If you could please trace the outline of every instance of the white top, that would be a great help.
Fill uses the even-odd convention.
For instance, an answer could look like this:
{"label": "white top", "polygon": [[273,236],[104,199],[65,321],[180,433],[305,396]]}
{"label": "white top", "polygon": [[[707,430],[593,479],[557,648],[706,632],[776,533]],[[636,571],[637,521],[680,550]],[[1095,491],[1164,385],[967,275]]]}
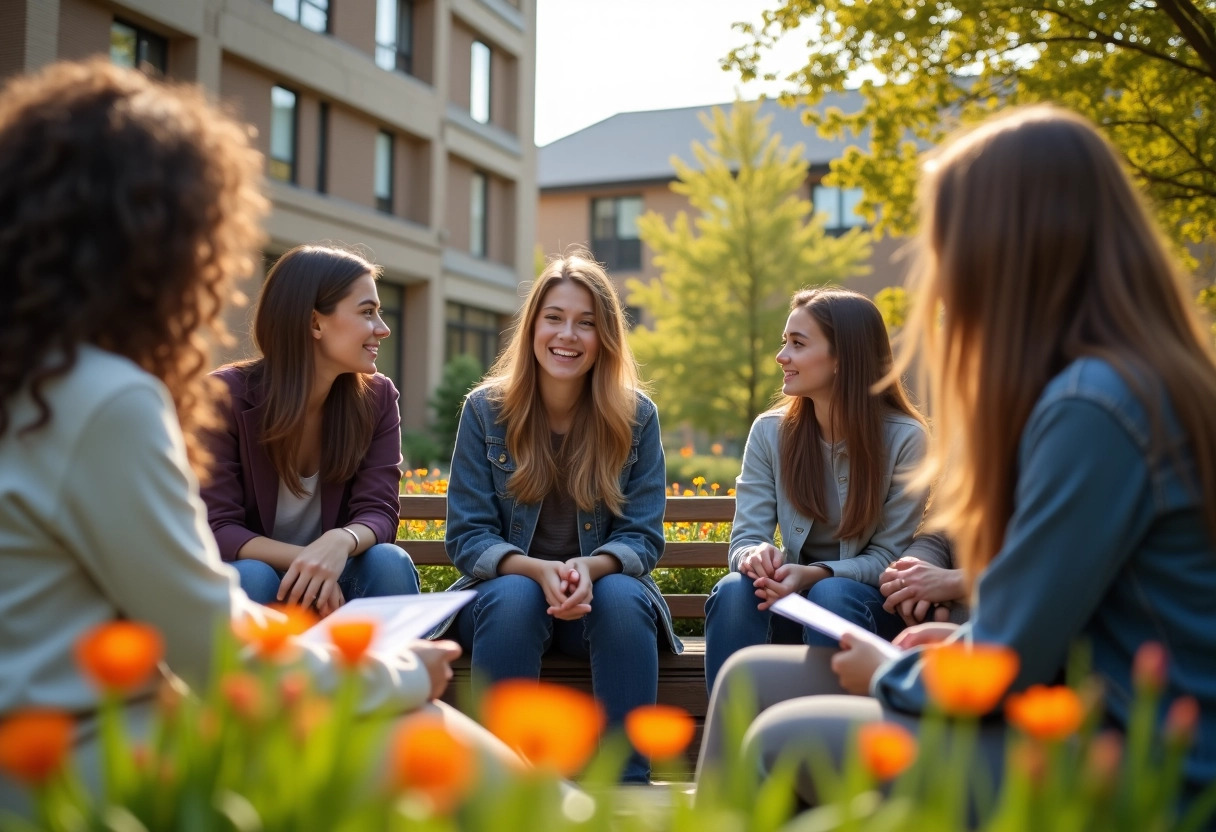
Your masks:
{"label": "white top", "polygon": [[[30,706],[59,708],[87,717],[99,704],[98,692],[81,677],[73,659],[74,644],[84,632],[102,622],[124,617],[153,624],[164,637],[167,666],[194,687],[207,685],[217,624],[258,608],[241,592],[235,571],[221,561],[186,453],[173,404],[163,384],[131,362],[96,348],[82,346],[74,368],[41,388],[53,415],[49,424],[33,432],[19,433],[38,413],[25,391],[5,402],[11,422],[0,440],[0,678],[0,713]],[[364,708],[371,709],[391,704],[406,710],[424,703],[430,688],[427,670],[410,652],[380,658],[364,663]],[[338,679],[326,650],[305,650],[305,658],[322,687],[331,687]],[[0,806],[12,797],[0,775]]]}
{"label": "white top", "polygon": [[281,478],[279,482],[275,522],[271,538],[280,542],[302,546],[308,546],[319,538],[322,532],[321,500],[318,487],[319,472],[309,477],[301,477],[300,480],[305,492],[304,496],[296,496]]}

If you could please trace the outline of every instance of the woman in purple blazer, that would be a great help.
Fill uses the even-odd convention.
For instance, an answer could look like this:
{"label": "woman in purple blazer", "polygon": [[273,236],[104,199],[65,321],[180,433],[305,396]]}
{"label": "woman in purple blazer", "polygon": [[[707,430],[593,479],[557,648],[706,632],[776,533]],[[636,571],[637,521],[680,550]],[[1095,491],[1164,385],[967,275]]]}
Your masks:
{"label": "woman in purple blazer", "polygon": [[324,616],[352,597],[418,593],[418,576],[407,554],[391,542],[396,538],[401,455],[398,392],[388,378],[375,372],[379,343],[391,333],[380,316],[376,282],[381,269],[351,251],[311,245],[288,250],[270,269],[258,299],[254,336],[262,357],[219,369],[214,375],[227,384],[231,400],[224,412],[225,429],[212,432],[213,478],[203,491],[210,523],[223,559],[232,563],[248,596],[261,603],[283,602],[313,606]]}

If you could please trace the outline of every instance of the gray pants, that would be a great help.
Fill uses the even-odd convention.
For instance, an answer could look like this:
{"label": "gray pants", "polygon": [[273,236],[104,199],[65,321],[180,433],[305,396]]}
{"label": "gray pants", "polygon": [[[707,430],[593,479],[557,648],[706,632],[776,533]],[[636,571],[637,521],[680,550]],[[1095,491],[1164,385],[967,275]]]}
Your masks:
{"label": "gray pants", "polygon": [[[844,757],[844,751],[856,725],[883,720],[900,723],[916,734],[921,726],[918,717],[886,710],[872,697],[847,695],[839,685],[830,665],[832,648],[783,645],[765,645],[742,649],[727,660],[712,693],[696,774],[699,783],[706,767],[719,765],[724,753],[728,693],[741,683],[751,686],[758,710],[744,737],[744,753],[756,753],[762,778],[769,774],[783,753],[791,749],[824,748],[839,770]],[[980,727],[978,757],[985,763],[995,784],[1003,764],[1005,727],[1002,722]],[[807,806],[817,805],[816,792],[807,765],[800,766],[796,788],[799,799]]]}

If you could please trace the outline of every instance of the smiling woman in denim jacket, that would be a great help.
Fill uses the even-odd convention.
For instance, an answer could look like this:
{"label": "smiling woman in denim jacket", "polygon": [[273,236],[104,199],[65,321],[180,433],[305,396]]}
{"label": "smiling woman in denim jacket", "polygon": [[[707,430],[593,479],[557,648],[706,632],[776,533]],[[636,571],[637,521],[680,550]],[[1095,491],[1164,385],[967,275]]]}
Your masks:
{"label": "smiling woman in denim jacket", "polygon": [[[810,289],[795,293],[777,360],[784,370],[783,403],[757,418],[750,431],[737,484],[736,509],[729,550],[730,572],[716,585],[706,604],[706,682],[710,692],[725,659],[742,647],[773,642],[835,646],[827,637],[768,612],[769,605],[793,591],[884,637],[891,638],[905,625],[900,616],[883,609],[885,598],[878,588],[882,572],[908,548],[925,512],[926,492],[908,486],[906,477],[921,460],[925,444],[925,425],[898,383],[875,395],[870,388],[891,369],[892,353],[884,323],[876,306],[863,295],[839,289]],[[780,529],[783,549],[774,546],[776,527]]]}
{"label": "smiling woman in denim jacket", "polygon": [[[1209,330],[1198,321],[1182,275],[1112,147],[1087,120],[1066,111],[1043,106],[1006,113],[946,144],[926,163],[921,196],[919,255],[913,283],[916,300],[904,366],[915,356],[927,370],[936,426],[924,475],[938,477],[934,515],[950,533],[965,569],[978,578],[969,624],[918,624],[896,640],[909,652],[886,663],[869,646],[853,642],[835,656],[808,648],[762,648],[741,652],[722,672],[723,689],[737,675],[769,682],[747,740],[767,769],[785,748],[825,741],[840,749],[852,723],[889,718],[913,724],[927,706],[919,645],[947,639],[1008,645],[1021,659],[1013,690],[1061,681],[1073,643],[1086,644],[1103,688],[1102,721],[1118,731],[1128,726],[1134,655],[1144,642],[1158,641],[1170,655],[1163,702],[1190,695],[1198,703],[1199,727],[1185,763],[1185,800],[1216,779],[1216,427],[1216,363]],[[1002,758],[1003,725],[996,721],[981,733],[994,768]],[[720,745],[722,715],[710,713],[703,749]],[[814,800],[813,783],[805,772],[798,789],[805,800]],[[812,696],[842,690],[865,696]]]}
{"label": "smiling woman in denim jacket", "polygon": [[[675,653],[683,649],[672,630],[670,612],[650,575],[664,547],[665,467],[656,407],[639,389],[636,365],[627,343],[622,308],[606,273],[582,251],[550,262],[531,287],[510,342],[484,382],[469,395],[462,410],[447,494],[446,549],[463,576],[451,589],[478,588],[478,597],[456,618],[456,636],[471,655],[472,667],[489,681],[539,677],[542,655],[550,648],[590,660],[594,695],[605,705],[610,727],[620,726],[630,709],[656,702],[659,640]],[[649,762],[635,754],[626,765],[623,780],[645,782],[649,777]]]}

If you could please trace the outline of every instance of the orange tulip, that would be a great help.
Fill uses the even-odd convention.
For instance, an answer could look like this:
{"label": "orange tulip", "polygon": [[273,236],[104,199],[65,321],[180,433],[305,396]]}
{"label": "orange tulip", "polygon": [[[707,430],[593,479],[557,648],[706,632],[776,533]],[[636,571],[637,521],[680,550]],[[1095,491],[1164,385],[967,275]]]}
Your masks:
{"label": "orange tulip", "polygon": [[1166,684],[1168,672],[1168,660],[1165,648],[1158,642],[1144,642],[1136,652],[1133,663],[1133,681],[1138,689],[1142,689],[1159,694]]}
{"label": "orange tulip", "polygon": [[257,721],[265,712],[265,699],[261,685],[257,678],[248,673],[230,673],[221,680],[220,687],[221,693],[234,714],[248,721]]}
{"label": "orange tulip", "polygon": [[639,707],[633,710],[626,716],[625,725],[626,734],[636,750],[643,755],[661,760],[675,758],[689,745],[695,733],[695,722],[686,710],[673,706],[656,704]]}
{"label": "orange tulip", "polygon": [[330,638],[343,661],[349,667],[353,667],[358,664],[366,653],[374,637],[376,630],[376,622],[369,620],[350,620],[334,623],[329,628]]}
{"label": "orange tulip", "polygon": [[858,733],[858,744],[862,761],[866,769],[872,776],[881,781],[887,781],[897,776],[905,770],[915,761],[918,751],[917,741],[909,731],[896,723],[884,722],[876,722],[861,726]]}
{"label": "orange tulip", "polygon": [[13,713],[0,723],[0,769],[17,781],[30,785],[40,785],[62,767],[72,746],[74,723],[68,714],[54,711],[31,709]]}
{"label": "orange tulip", "polygon": [[1182,745],[1188,745],[1193,741],[1198,724],[1200,712],[1197,700],[1191,696],[1185,696],[1173,701],[1167,713],[1164,730],[1165,736],[1170,742]]}
{"label": "orange tulip", "polygon": [[1018,653],[1009,648],[992,645],[966,645],[959,642],[930,647],[925,652],[924,682],[931,700],[946,713],[955,716],[978,716],[988,713],[997,705],[1017,674],[1019,663]]}
{"label": "orange tulip", "polygon": [[1084,707],[1081,699],[1075,691],[1065,686],[1048,687],[1041,685],[1033,685],[1023,693],[1010,695],[1005,708],[1007,719],[1014,725],[1029,736],[1041,741],[1057,741],[1076,733],[1084,719]]}
{"label": "orange tulip", "polygon": [[289,657],[292,653],[291,638],[304,632],[317,622],[316,614],[298,605],[275,605],[271,607],[282,616],[266,616],[259,620],[249,617],[235,627],[238,638],[253,646],[258,655],[263,659],[276,660]]}
{"label": "orange tulip", "polygon": [[554,772],[563,777],[572,776],[584,766],[594,751],[605,720],[603,709],[591,696],[570,688],[527,680],[508,680],[494,685],[487,694],[483,711],[484,723],[487,728],[536,767]]}
{"label": "orange tulip", "polygon": [[441,718],[430,715],[420,715],[405,721],[397,733],[392,750],[392,774],[394,783],[402,790],[418,792],[426,796],[437,813],[446,813],[469,793],[475,781],[477,772],[477,759],[471,748],[465,742],[448,731]]}
{"label": "orange tulip", "polygon": [[164,646],[160,634],[149,625],[131,621],[112,621],[100,625],[85,633],[76,643],[76,661],[88,678],[104,690],[125,693],[140,687],[148,681],[163,656]]}
{"label": "orange tulip", "polygon": [[1122,735],[1114,731],[1106,731],[1097,735],[1092,741],[1088,750],[1086,761],[1086,773],[1094,785],[1101,787],[1109,786],[1116,781],[1123,754],[1123,742]]}

